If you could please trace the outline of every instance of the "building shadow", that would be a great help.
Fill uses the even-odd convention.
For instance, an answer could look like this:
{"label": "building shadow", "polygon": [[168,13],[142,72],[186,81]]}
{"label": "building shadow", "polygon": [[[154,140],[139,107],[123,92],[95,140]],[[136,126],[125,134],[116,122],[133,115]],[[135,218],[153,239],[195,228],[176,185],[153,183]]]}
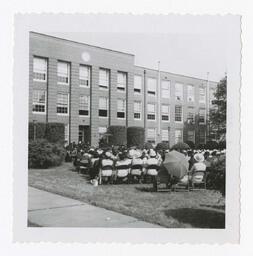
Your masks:
{"label": "building shadow", "polygon": [[210,209],[186,208],[178,208],[180,209],[176,209],[166,210],[165,213],[167,217],[171,217],[182,223],[189,224],[194,228],[199,228],[220,229],[224,229],[225,227],[225,213],[218,211],[217,211]]}

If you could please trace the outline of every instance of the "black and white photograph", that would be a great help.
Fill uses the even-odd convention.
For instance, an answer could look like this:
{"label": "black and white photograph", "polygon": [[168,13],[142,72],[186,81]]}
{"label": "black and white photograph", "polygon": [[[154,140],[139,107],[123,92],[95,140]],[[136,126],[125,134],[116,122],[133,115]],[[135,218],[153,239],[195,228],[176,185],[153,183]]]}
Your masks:
{"label": "black and white photograph", "polygon": [[[26,142],[26,158],[22,160],[26,167],[26,181],[23,186],[27,193],[25,218],[26,230],[46,232],[46,228],[104,228],[117,233],[117,229],[142,232],[169,232],[172,236],[187,229],[203,237],[210,232],[213,241],[237,240],[239,229],[239,179],[231,190],[231,185],[239,174],[239,155],[234,156],[239,150],[239,92],[239,82],[240,54],[240,20],[238,16],[183,16],[172,15],[158,16],[84,15],[63,16],[38,14],[16,16],[16,49],[16,67],[22,63],[19,53],[25,56],[24,68],[26,78],[23,87],[27,96],[24,115],[25,131],[21,136]],[[63,26],[70,20],[81,27],[85,24],[82,30]],[[105,30],[86,28],[95,20],[99,29],[104,22]],[[238,63],[232,63],[236,68],[231,68],[231,62],[234,58]],[[233,33],[228,28],[228,24],[233,25]],[[47,25],[37,26],[47,20]],[[49,27],[57,21],[57,27]],[[231,49],[236,57],[231,58]],[[25,27],[23,35],[21,27]]]}

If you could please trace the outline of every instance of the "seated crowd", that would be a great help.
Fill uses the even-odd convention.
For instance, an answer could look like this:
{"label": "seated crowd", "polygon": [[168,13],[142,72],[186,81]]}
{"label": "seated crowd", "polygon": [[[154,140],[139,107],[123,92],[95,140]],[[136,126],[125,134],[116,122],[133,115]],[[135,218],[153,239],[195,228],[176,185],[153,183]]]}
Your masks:
{"label": "seated crowd", "polygon": [[[73,143],[66,147],[67,151],[66,161],[72,161],[78,172],[82,172],[82,168],[87,170],[92,184],[101,184],[102,180],[113,183],[117,181],[119,178],[123,181],[129,181],[130,176],[132,181],[136,180],[140,182],[148,176],[153,176],[157,175],[159,170],[162,166],[165,159],[165,154],[170,151],[168,150],[142,149],[137,147],[128,148],[124,146],[116,147],[113,146],[109,148],[104,149],[91,147],[81,143],[77,144]],[[213,164],[223,157],[225,157],[226,150],[180,150],[184,155],[189,164],[189,172],[191,173],[199,171],[208,171]]]}

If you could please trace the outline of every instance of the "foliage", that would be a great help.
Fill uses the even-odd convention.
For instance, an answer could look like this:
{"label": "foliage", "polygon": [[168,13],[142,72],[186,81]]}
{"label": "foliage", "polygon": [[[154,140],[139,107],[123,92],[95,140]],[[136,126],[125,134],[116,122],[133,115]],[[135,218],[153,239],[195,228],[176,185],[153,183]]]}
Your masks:
{"label": "foliage", "polygon": [[148,142],[145,142],[143,146],[146,150],[149,150],[154,148],[152,143]]}
{"label": "foliage", "polygon": [[219,144],[215,141],[207,141],[205,147],[205,148],[210,150],[217,149],[219,148]]}
{"label": "foliage", "polygon": [[55,143],[64,143],[64,134],[65,130],[64,125],[63,123],[36,123],[30,122],[29,125],[29,141],[31,140],[38,139],[45,139],[50,142]]}
{"label": "foliage", "polygon": [[128,127],[127,130],[127,146],[129,147],[134,146],[143,147],[145,136],[145,132],[143,127]]}
{"label": "foliage", "polygon": [[210,172],[207,177],[207,187],[211,189],[219,190],[222,194],[223,195],[225,195],[225,176],[226,164],[226,160],[225,156],[223,157],[217,158],[216,161],[212,161],[211,163]]}
{"label": "foliage", "polygon": [[178,150],[186,150],[190,148],[189,145],[183,142],[179,142],[177,143],[171,147],[173,148],[171,149]]}
{"label": "foliage", "polygon": [[171,147],[169,147],[169,143],[167,142],[160,142],[162,143],[158,143],[156,147],[156,150],[167,150]]}
{"label": "foliage", "polygon": [[225,140],[226,128],[226,118],[227,98],[227,77],[224,77],[218,84],[216,90],[214,94],[215,100],[214,99],[212,103],[215,105],[215,108],[210,111],[210,126],[217,131],[218,139],[221,140]]}
{"label": "foliage", "polygon": [[107,132],[111,134],[112,136],[109,137],[109,144],[112,145],[117,145],[117,146],[121,145],[125,145],[127,144],[127,140],[126,127],[124,126],[110,126],[109,128],[108,126]]}
{"label": "foliage", "polygon": [[29,142],[28,161],[28,167],[31,168],[47,168],[53,166],[58,166],[61,164],[65,157],[65,152],[66,152],[63,146],[59,144],[51,143],[46,140],[42,139],[38,139],[40,140],[31,141]]}

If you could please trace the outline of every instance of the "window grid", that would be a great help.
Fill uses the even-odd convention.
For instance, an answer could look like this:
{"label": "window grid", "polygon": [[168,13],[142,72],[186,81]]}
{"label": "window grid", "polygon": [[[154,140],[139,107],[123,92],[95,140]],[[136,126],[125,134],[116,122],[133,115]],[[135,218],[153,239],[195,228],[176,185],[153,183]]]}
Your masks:
{"label": "window grid", "polygon": [[169,109],[169,105],[162,105],[161,111],[162,109],[161,113],[162,111],[162,121],[169,121],[170,118],[169,117],[170,112]]}
{"label": "window grid", "polygon": [[189,130],[187,133],[187,140],[189,141],[193,141],[191,142],[195,143],[195,131],[193,131]]}
{"label": "window grid", "polygon": [[106,91],[109,87],[109,70],[101,68],[99,70],[99,85],[100,89],[105,89]]}
{"label": "window grid", "polygon": [[33,109],[32,111],[36,113],[45,113],[46,111],[46,91],[40,90],[34,90],[33,93]]}
{"label": "window grid", "polygon": [[169,140],[169,134],[168,129],[162,129],[162,142],[168,142]]}
{"label": "window grid", "polygon": [[187,101],[190,102],[194,102],[194,86],[192,85],[188,85],[187,88]]}
{"label": "window grid", "polygon": [[46,82],[47,80],[47,59],[45,58],[38,57],[34,57],[33,60],[33,80],[35,81]]}
{"label": "window grid", "polygon": [[182,130],[178,129],[176,129],[175,132],[175,143],[182,142],[183,141]]}
{"label": "window grid", "polygon": [[199,102],[201,103],[205,103],[206,99],[205,87],[204,89],[204,87],[200,87],[199,90]]}
{"label": "window grid", "polygon": [[155,121],[156,119],[156,113],[155,115],[156,108],[155,104],[147,104],[147,112],[148,110],[147,116],[147,120],[151,120]]}
{"label": "window grid", "polygon": [[205,124],[205,109],[200,109],[199,112],[199,123],[204,124]]}
{"label": "window grid", "polygon": [[80,87],[89,87],[90,85],[90,67],[85,65],[80,65],[79,68],[79,83]]}
{"label": "window grid", "polygon": [[104,97],[100,97],[99,100],[99,117],[108,117],[108,98]]}
{"label": "window grid", "polygon": [[156,94],[156,79],[152,78],[148,78],[147,83],[147,94],[151,96],[155,96]]}
{"label": "window grid", "polygon": [[154,128],[151,128],[147,129],[147,141],[151,143],[155,143],[156,139],[156,129]]}
{"label": "window grid", "polygon": [[182,122],[183,121],[183,117],[182,106],[175,106],[175,122]]}
{"label": "window grid", "polygon": [[141,120],[141,113],[142,105],[140,101],[135,101],[134,104],[134,119],[139,120]]}
{"label": "window grid", "polygon": [[176,101],[179,101],[183,100],[183,84],[177,83],[175,85],[175,97]]}
{"label": "window grid", "polygon": [[124,119],[125,119],[126,105],[126,101],[121,99],[118,99],[117,102],[117,118]]}
{"label": "window grid", "polygon": [[64,84],[69,85],[70,75],[70,64],[66,62],[60,61],[58,61],[57,66],[57,80],[58,84]]}
{"label": "window grid", "polygon": [[206,142],[206,135],[204,130],[200,130],[199,133],[199,144],[205,144]]}
{"label": "window grid", "polygon": [[57,114],[68,114],[68,94],[58,94],[57,97]]}
{"label": "window grid", "polygon": [[121,72],[119,71],[117,75],[117,90],[121,92],[125,92],[126,90],[127,78],[127,74],[125,72]]}
{"label": "window grid", "polygon": [[136,75],[134,77],[134,93],[137,94],[141,94],[142,84],[142,76]]}
{"label": "window grid", "polygon": [[89,116],[90,101],[90,97],[85,95],[81,95],[79,98],[79,115]]}
{"label": "window grid", "polygon": [[162,98],[165,98],[169,99],[170,97],[170,81],[163,80],[161,84],[162,90]]}

